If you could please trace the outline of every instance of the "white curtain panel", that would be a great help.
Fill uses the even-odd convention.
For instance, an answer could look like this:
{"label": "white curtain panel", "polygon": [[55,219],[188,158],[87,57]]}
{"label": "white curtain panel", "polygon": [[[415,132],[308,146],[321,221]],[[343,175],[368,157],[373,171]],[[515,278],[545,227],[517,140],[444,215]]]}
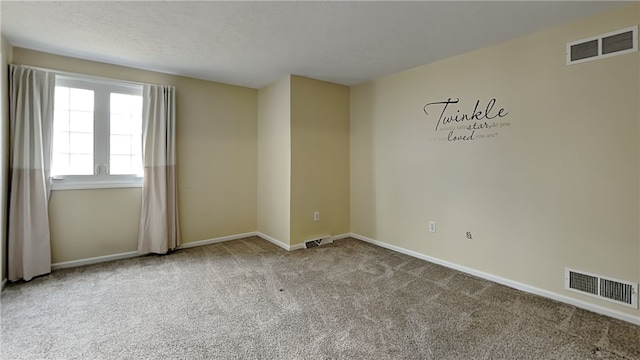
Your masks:
{"label": "white curtain panel", "polygon": [[51,253],[48,208],[48,201],[50,194],[50,176],[55,78],[54,73],[18,65],[10,65],[10,149],[8,237],[8,279],[12,281],[23,279],[28,281],[36,276],[51,273]]}
{"label": "white curtain panel", "polygon": [[175,90],[174,86],[156,85],[145,85],[143,92],[143,140],[144,180],[142,194],[142,206],[138,240],[138,253],[142,254],[153,253],[164,254],[180,245],[180,232],[178,216],[176,159],[176,127],[175,104]]}

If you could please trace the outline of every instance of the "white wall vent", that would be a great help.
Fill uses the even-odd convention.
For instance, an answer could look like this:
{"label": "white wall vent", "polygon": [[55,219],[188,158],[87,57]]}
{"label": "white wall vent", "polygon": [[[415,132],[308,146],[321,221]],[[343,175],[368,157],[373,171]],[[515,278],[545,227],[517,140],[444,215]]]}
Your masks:
{"label": "white wall vent", "polygon": [[322,245],[333,243],[333,237],[330,235],[325,235],[318,239],[305,241],[305,246],[307,249],[310,248]]}
{"label": "white wall vent", "polygon": [[625,54],[638,51],[638,25],[635,26],[596,36],[568,43],[566,46],[566,59],[567,65],[575,64],[607,57]]}
{"label": "white wall vent", "polygon": [[565,289],[624,305],[637,309],[638,307],[638,284],[626,281],[619,280],[582,271],[565,268]]}

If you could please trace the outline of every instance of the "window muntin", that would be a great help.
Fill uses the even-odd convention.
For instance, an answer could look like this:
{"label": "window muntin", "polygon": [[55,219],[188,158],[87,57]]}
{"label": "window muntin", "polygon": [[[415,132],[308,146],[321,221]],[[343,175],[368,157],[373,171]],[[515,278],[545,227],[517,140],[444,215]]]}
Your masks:
{"label": "window muntin", "polygon": [[138,187],[142,185],[142,156],[141,131],[142,109],[142,85],[62,76],[57,76],[54,109],[54,122],[52,164],[53,189],[73,189],[123,187]]}

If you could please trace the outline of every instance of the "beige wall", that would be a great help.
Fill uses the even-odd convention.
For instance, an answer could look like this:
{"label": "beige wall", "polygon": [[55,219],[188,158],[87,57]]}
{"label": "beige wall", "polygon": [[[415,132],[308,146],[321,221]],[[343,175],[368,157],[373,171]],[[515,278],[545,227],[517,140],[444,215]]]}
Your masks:
{"label": "beige wall", "polygon": [[[291,76],[291,244],[293,245],[328,234],[335,235],[349,233],[349,87],[298,76]],[[316,222],[313,217],[314,210],[320,212],[320,220]]]}
{"label": "beige wall", "polygon": [[[176,86],[178,173],[179,208],[183,242],[190,242],[256,231],[257,133],[257,91],[252,89],[76,59],[17,48],[14,51],[14,62],[29,65],[130,81],[171,84]],[[135,250],[136,243],[140,189],[112,189],[102,190],[55,191],[50,202],[53,257],[54,263]],[[78,211],[80,204],[91,207],[85,211]]]}
{"label": "beige wall", "polygon": [[[565,266],[634,282],[640,282],[639,190],[640,186],[639,126],[640,62],[638,52],[570,66],[565,65],[565,43],[639,24],[639,10],[637,4],[573,24],[549,30],[366,83],[351,89],[351,231],[393,245],[555,293],[635,316],[640,315],[640,311],[565,291],[562,279]],[[508,115],[485,122],[499,127],[476,131],[473,141],[447,141],[449,130],[434,130],[442,108],[431,104],[426,115],[422,108],[428,103],[459,97],[460,103],[449,108],[448,114],[471,112],[477,99],[482,110],[491,98],[498,100],[492,114],[504,107]],[[437,221],[437,233],[428,233],[428,220]],[[456,136],[471,132],[455,129]],[[485,121],[464,121],[466,125]]]}
{"label": "beige wall", "polygon": [[[295,246],[306,240],[329,234],[335,235],[349,232],[349,89],[344,86],[303,77],[289,75],[279,81],[263,88],[258,91],[258,232],[265,234],[289,246]],[[320,211],[320,220],[316,222],[312,216],[315,211]]]}
{"label": "beige wall", "polygon": [[290,120],[291,114],[290,100],[291,94],[291,77],[287,76],[282,79],[259,90],[258,95],[258,207],[257,215],[258,219],[257,231],[269,236],[287,245],[290,245],[290,215],[291,183],[291,124]]}
{"label": "beige wall", "polygon": [[6,267],[5,263],[7,246],[6,240],[7,228],[7,216],[6,211],[7,207],[8,173],[8,143],[9,138],[8,134],[9,130],[8,97],[8,64],[12,62],[13,54],[13,47],[0,35],[1,64],[0,67],[0,132],[0,227],[0,249],[1,253],[0,260],[1,278],[3,282],[6,278]]}
{"label": "beige wall", "polygon": [[[50,226],[52,237],[51,248],[53,263],[136,251],[137,247],[138,221],[141,207],[141,191],[137,188],[125,188],[123,189],[107,189],[60,191],[52,191],[49,209],[50,213]],[[106,203],[108,206],[99,206]]]}

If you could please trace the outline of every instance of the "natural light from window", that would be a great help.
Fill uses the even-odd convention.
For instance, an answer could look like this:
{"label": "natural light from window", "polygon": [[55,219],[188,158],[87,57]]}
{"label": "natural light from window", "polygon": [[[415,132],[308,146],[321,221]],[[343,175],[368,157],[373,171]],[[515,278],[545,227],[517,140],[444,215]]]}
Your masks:
{"label": "natural light from window", "polygon": [[54,181],[53,189],[105,188],[113,187],[137,187],[142,185],[143,168],[142,163],[142,85],[72,77],[61,76],[56,78],[54,109],[53,140],[51,174]]}
{"label": "natural light from window", "polygon": [[94,113],[94,91],[88,90],[56,86],[55,91],[54,136],[53,146],[52,175],[92,175],[94,171],[93,159],[94,149],[94,125],[93,121]]}
{"label": "natural light from window", "polygon": [[142,161],[141,154],[142,146],[141,142],[142,96],[112,93],[110,99],[110,162],[109,174],[142,174]]}

